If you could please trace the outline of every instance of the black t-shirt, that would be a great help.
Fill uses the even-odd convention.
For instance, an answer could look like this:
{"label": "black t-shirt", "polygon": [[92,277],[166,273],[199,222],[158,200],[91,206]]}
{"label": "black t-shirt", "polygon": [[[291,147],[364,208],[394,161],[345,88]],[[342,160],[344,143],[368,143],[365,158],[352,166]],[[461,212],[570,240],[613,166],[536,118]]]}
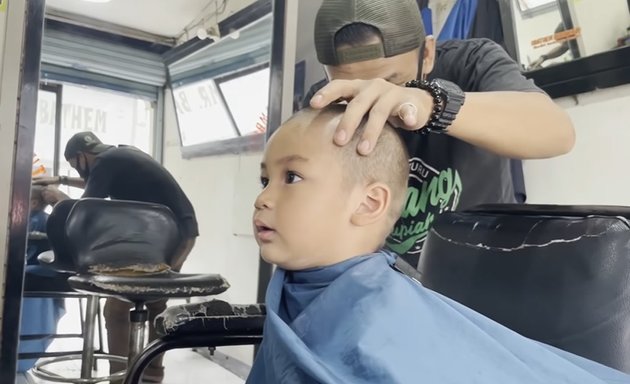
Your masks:
{"label": "black t-shirt", "polygon": [[[400,130],[410,155],[410,174],[407,198],[403,212],[387,242],[387,246],[412,265],[417,266],[422,246],[436,215],[457,209],[461,210],[484,203],[505,203],[516,202],[512,166],[510,159],[499,156],[445,134],[423,134],[404,130]],[[501,46],[489,39],[466,39],[441,42],[437,44],[435,64],[429,78],[440,78],[456,83],[464,92],[523,91],[543,92],[522,75],[518,66],[509,56]],[[327,83],[323,80],[314,85],[305,97],[303,105],[308,105],[311,97]]]}
{"label": "black t-shirt", "polygon": [[199,236],[198,227],[193,206],[173,176],[161,165],[147,154],[134,147],[128,146],[111,147],[111,148],[97,155],[90,171],[83,197],[108,198],[161,204],[170,208],[178,221],[183,236],[187,238]]}
{"label": "black t-shirt", "polygon": [[[436,215],[448,211],[465,209],[479,204],[515,202],[514,189],[510,160],[444,134],[424,134],[400,130],[410,154],[410,176],[407,198],[403,212],[387,242],[388,247],[400,255],[413,266],[417,265],[422,246]],[[464,92],[521,91],[543,92],[522,75],[518,66],[498,44],[488,39],[450,40],[437,45],[435,66],[429,78],[440,78],[456,83]]]}

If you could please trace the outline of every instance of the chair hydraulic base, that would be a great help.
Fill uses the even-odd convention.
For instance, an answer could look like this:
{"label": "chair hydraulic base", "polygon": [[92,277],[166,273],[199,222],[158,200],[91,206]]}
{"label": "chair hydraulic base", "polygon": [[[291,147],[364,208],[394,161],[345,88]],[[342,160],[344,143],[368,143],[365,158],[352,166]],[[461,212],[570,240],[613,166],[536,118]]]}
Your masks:
{"label": "chair hydraulic base", "polygon": [[[65,383],[88,384],[93,384],[108,381],[121,380],[125,377],[126,370],[120,371],[108,376],[96,377],[91,377],[91,371],[87,374],[82,370],[81,378],[72,378],[60,375],[44,368],[52,364],[70,361],[80,361],[83,363],[83,354],[77,354],[75,355],[68,355],[44,360],[36,364],[30,371],[37,378],[53,382]],[[105,354],[94,354],[93,358],[97,360],[105,360],[118,362],[126,364],[128,358]]]}
{"label": "chair hydraulic base", "polygon": [[[128,358],[109,354],[98,354],[94,353],[94,344],[95,322],[98,311],[99,301],[99,296],[89,296],[87,300],[86,316],[83,334],[84,334],[82,354],[70,354],[43,360],[35,364],[31,371],[34,376],[41,379],[54,382],[85,384],[92,384],[110,380],[121,379],[125,376],[125,370],[121,371],[109,376],[103,377],[92,377],[92,371],[95,361],[104,360],[126,363]],[[50,365],[70,361],[81,361],[81,373],[79,378],[69,378],[53,372],[46,368],[44,368]]]}

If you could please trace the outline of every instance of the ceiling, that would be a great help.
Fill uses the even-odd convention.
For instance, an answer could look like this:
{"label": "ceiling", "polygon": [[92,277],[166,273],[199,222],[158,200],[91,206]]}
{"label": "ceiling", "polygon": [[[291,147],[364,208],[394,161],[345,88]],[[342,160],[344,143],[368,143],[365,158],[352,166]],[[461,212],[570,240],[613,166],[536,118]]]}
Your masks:
{"label": "ceiling", "polygon": [[46,0],[47,14],[62,15],[66,18],[99,21],[101,25],[106,24],[128,28],[160,36],[172,38],[181,37],[187,28],[195,28],[203,22],[207,24],[215,24],[252,3],[256,0],[185,0],[181,1],[165,0],[112,0],[106,3],[100,3],[83,0]]}

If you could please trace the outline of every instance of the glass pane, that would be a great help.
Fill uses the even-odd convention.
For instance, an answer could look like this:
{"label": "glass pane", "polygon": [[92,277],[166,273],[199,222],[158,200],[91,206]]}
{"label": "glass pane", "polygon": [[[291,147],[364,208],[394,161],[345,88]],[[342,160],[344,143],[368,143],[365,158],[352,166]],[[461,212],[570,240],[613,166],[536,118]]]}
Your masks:
{"label": "glass pane", "polygon": [[173,89],[173,94],[182,146],[187,146],[238,137],[235,128],[215,83],[212,78]]}
{"label": "glass pane", "polygon": [[[59,155],[60,165],[59,174],[78,178],[76,171],[72,169],[64,157],[63,151],[68,140],[76,133],[86,131],[92,131],[106,144],[116,145],[121,144],[132,145],[147,153],[152,154],[152,140],[154,109],[153,103],[144,99],[131,95],[95,88],[66,84],[63,86],[62,101],[62,120],[60,136],[61,150]],[[81,189],[62,187],[64,191],[74,198],[80,197],[82,193]]]}
{"label": "glass pane", "polygon": [[547,5],[555,3],[556,0],[518,0],[518,4],[521,11],[531,11],[537,8]]}
{"label": "glass pane", "polygon": [[[40,163],[45,167],[45,175],[53,176],[54,156],[56,106],[57,98],[54,92],[39,90],[38,95],[37,117],[34,148],[34,155],[38,158]],[[35,167],[39,167],[34,162],[34,173],[40,173]]]}
{"label": "glass pane", "polygon": [[534,70],[593,55],[630,44],[630,2],[626,0],[582,0],[578,1],[562,0],[514,0],[517,5],[514,9],[514,22],[521,64],[525,70]]}
{"label": "glass pane", "polygon": [[270,75],[269,68],[265,68],[260,70],[228,80],[218,83],[226,103],[236,123],[238,129],[242,135],[265,132],[267,116]]}

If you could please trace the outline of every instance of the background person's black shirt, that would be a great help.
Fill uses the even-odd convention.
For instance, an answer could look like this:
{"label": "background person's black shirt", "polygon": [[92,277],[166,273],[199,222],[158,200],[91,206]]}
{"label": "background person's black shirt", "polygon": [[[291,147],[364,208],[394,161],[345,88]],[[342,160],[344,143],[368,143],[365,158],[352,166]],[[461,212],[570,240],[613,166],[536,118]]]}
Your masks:
{"label": "background person's black shirt", "polygon": [[111,147],[111,148],[97,155],[90,171],[83,197],[104,198],[108,197],[119,200],[127,200],[161,204],[170,208],[178,221],[182,235],[186,238],[199,236],[198,227],[193,206],[173,176],[161,165],[147,154],[134,147],[128,146]]}

